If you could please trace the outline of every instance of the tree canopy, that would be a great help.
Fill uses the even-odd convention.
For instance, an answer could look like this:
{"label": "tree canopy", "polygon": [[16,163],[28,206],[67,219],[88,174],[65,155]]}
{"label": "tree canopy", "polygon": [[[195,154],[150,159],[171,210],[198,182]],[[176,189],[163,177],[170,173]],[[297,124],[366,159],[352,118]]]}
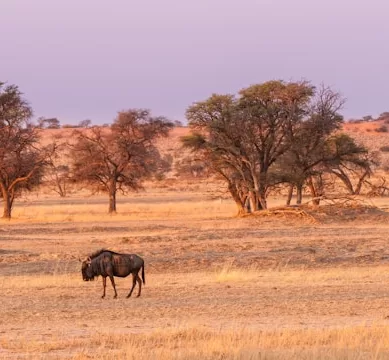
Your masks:
{"label": "tree canopy", "polygon": [[32,109],[19,90],[17,86],[0,83],[0,189],[4,204],[3,218],[11,218],[11,214],[14,200],[23,190],[29,190],[33,187],[39,184],[49,153],[53,151],[53,147],[39,147],[39,133],[36,127],[32,124],[31,119],[33,113]]}
{"label": "tree canopy", "polygon": [[160,137],[166,137],[173,126],[172,122],[163,117],[152,117],[149,110],[139,109],[129,109],[131,110],[119,112],[113,124],[109,128],[95,127],[90,129],[76,130],[75,135],[76,143],[72,146],[73,172],[76,180],[90,185],[97,191],[107,192],[109,196],[109,213],[116,213],[116,197],[117,191],[125,192],[129,190],[137,190],[142,189],[142,181],[166,169],[167,165],[156,147],[155,140]]}
{"label": "tree canopy", "polygon": [[330,144],[335,144],[331,137],[339,128],[344,118],[339,113],[345,100],[339,94],[324,86],[316,88],[311,83],[304,81],[296,82],[270,81],[261,84],[257,84],[241,90],[238,95],[220,95],[214,94],[206,100],[195,103],[189,107],[186,114],[192,134],[182,139],[184,146],[189,147],[208,164],[210,168],[227,182],[228,188],[239,209],[239,212],[254,211],[267,208],[268,190],[277,183],[288,183],[296,186],[301,191],[303,185],[313,179],[320,167],[329,166],[337,160],[339,164],[352,154],[357,165],[356,157],[367,152],[350,141],[347,147],[345,141],[340,142],[343,146],[341,151],[331,152]]}

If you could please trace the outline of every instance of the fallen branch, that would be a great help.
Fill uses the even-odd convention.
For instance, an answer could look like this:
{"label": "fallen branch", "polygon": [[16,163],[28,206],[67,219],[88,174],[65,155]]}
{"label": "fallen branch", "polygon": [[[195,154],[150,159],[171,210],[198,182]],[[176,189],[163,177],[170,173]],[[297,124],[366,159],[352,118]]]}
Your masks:
{"label": "fallen branch", "polygon": [[317,223],[318,221],[316,218],[303,209],[299,207],[279,207],[275,208],[257,211],[253,214],[256,216],[266,217],[269,216],[282,216],[285,218],[290,215],[297,216],[301,218],[305,218]]}
{"label": "fallen branch", "polygon": [[356,197],[351,195],[346,195],[342,196],[322,196],[314,198],[311,199],[301,205],[302,206],[308,205],[316,200],[319,200],[324,202],[328,204],[328,205],[339,206],[345,206],[345,205],[354,207],[361,206],[367,207],[371,207],[371,206],[367,204],[365,200]]}

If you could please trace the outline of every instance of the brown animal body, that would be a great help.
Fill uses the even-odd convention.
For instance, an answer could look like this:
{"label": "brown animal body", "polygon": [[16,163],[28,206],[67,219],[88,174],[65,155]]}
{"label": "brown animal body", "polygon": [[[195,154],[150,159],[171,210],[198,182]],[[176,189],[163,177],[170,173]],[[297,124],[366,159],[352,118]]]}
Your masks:
{"label": "brown animal body", "polygon": [[142,276],[143,284],[145,284],[144,260],[136,254],[122,254],[111,251],[110,250],[102,249],[89,256],[86,260],[82,261],[82,276],[84,281],[90,281],[94,280],[94,277],[101,275],[103,279],[103,293],[102,298],[104,298],[106,293],[106,278],[109,277],[114,290],[114,298],[116,298],[117,294],[114,277],[126,277],[132,273],[133,279],[133,285],[127,297],[130,297],[138,281],[139,286],[138,297],[141,295],[142,282],[138,274],[142,268]]}

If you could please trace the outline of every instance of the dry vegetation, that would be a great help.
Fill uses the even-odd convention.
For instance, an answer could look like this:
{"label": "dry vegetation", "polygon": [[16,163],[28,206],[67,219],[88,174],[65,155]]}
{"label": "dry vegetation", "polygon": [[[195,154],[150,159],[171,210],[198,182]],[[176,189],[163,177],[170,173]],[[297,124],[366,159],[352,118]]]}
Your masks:
{"label": "dry vegetation", "polygon": [[[285,198],[281,196],[270,198],[272,209],[257,216],[235,217],[236,208],[232,201],[214,196],[215,183],[178,182],[170,179],[147,191],[118,199],[118,215],[107,215],[107,197],[80,191],[62,199],[43,189],[17,200],[11,221],[0,221],[0,283],[3,293],[0,309],[0,359],[308,359],[385,359],[389,357],[389,263],[387,198],[368,198],[337,206],[327,202],[320,208],[306,207],[281,211]],[[102,286],[101,279],[87,284],[82,281],[78,258],[102,247],[124,252],[138,253],[146,260],[146,283],[141,298],[125,299],[131,279],[117,279],[118,299],[113,299],[112,287],[107,287],[107,299],[101,299]],[[174,136],[161,145],[167,152],[177,151],[177,139],[186,130],[178,129]]]}
{"label": "dry vegetation", "polygon": [[[364,207],[353,207],[353,217],[343,220],[329,210],[314,223],[304,216],[282,215],[236,218],[234,204],[227,200],[212,200],[203,192],[155,191],[119,199],[117,216],[106,215],[106,197],[77,195],[64,199],[41,193],[18,201],[13,220],[0,223],[0,263],[2,296],[0,327],[0,358],[41,359],[71,358],[76,359],[239,359],[384,358],[389,355],[389,337],[388,324],[389,274],[386,213]],[[77,258],[101,247],[105,247],[124,252],[136,252],[146,259],[146,285],[141,298],[124,299],[131,279],[117,279],[119,298],[114,301],[111,287],[105,300],[100,299],[102,287],[101,280],[83,284]],[[370,204],[386,207],[385,199],[372,199]],[[272,199],[273,205],[281,205],[284,199]]]}

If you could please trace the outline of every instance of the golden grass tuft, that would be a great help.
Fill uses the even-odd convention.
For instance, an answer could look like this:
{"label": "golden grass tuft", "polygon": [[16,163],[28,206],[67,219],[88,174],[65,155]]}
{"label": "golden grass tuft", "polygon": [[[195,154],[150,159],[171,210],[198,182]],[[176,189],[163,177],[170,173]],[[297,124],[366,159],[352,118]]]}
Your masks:
{"label": "golden grass tuft", "polygon": [[108,360],[117,359],[157,359],[161,360],[180,359],[227,359],[236,360],[259,359],[386,359],[389,354],[389,328],[381,325],[367,326],[352,326],[327,329],[283,329],[270,331],[249,329],[244,327],[239,327],[215,330],[204,327],[188,327],[161,329],[148,333],[120,333],[101,331],[90,337],[52,338],[41,340],[26,338],[8,342],[0,342],[1,347],[10,354],[15,350],[22,350],[32,358],[40,354],[48,358],[52,358],[66,352],[68,358],[82,360],[91,358]]}
{"label": "golden grass tuft", "polygon": [[229,282],[239,282],[250,281],[254,279],[258,279],[259,273],[258,269],[255,268],[255,266],[240,268],[234,267],[233,261],[223,265],[221,269],[215,273],[215,277],[216,281],[220,283]]}

